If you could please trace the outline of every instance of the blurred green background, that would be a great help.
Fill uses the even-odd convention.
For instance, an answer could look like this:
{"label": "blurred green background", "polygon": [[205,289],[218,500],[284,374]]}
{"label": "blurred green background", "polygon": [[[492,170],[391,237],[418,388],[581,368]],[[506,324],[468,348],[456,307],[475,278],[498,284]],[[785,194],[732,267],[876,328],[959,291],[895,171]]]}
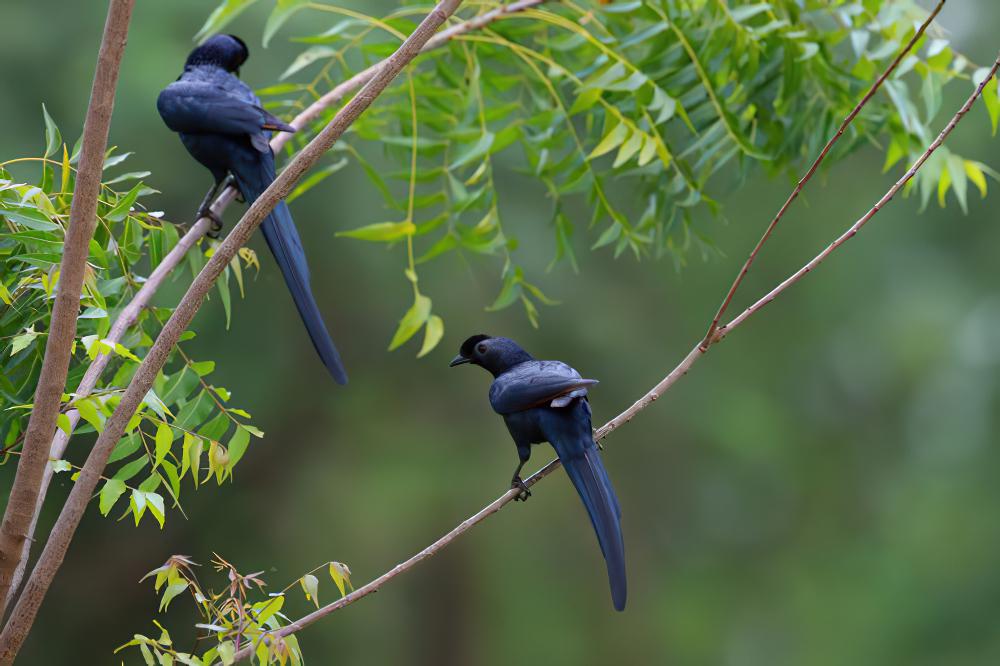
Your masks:
{"label": "blurred green background", "polygon": [[[383,591],[303,632],[300,641],[310,663],[450,665],[551,664],[986,664],[1000,661],[1000,501],[998,431],[1000,424],[1000,289],[997,285],[1000,230],[994,193],[963,216],[956,205],[919,214],[916,200],[895,200],[859,237],[710,354],[673,391],[607,440],[606,461],[622,502],[631,590],[627,612],[613,613],[599,549],[572,487],[561,473],[537,487],[532,501],[510,507]],[[616,415],[661,378],[700,337],[739,265],[791,185],[759,178],[723,197],[728,221],[705,222],[726,257],[692,260],[687,268],[590,251],[582,224],[576,239],[581,274],[564,264],[544,274],[554,249],[548,206],[531,180],[501,169],[501,210],[535,281],[563,304],[542,310],[542,327],[534,331],[519,309],[484,312],[498,290],[496,263],[451,255],[424,268],[422,284],[446,322],[445,340],[430,356],[416,361],[417,341],[392,354],[384,350],[412,295],[401,273],[403,251],[333,237],[336,231],[386,219],[379,197],[358,170],[346,168],[292,204],[309,252],[317,295],[352,376],[348,389],[336,388],[316,361],[272,262],[258,237],[263,267],[226,331],[218,300],[202,308],[189,352],[220,361],[212,380],[228,388],[268,435],[248,453],[231,484],[186,494],[187,522],[175,513],[162,532],[149,520],[138,528],[88,513],[22,655],[24,664],[134,663],[139,653],[110,654],[136,632],[152,634],[157,600],[143,574],[179,552],[207,565],[214,550],[279,589],[325,559],[343,560],[362,584],[426,545],[503,491],[517,456],[503,425],[487,405],[488,376],[477,370],[446,368],[461,339],[479,330],[515,337],[538,357],[563,359],[602,383],[591,393],[596,425]],[[69,139],[79,135],[104,15],[104,2],[4,1],[1,156],[37,155],[43,147],[42,101]],[[153,170],[154,204],[175,220],[189,217],[210,181],[154,112],[156,93],[177,75],[194,35],[214,1],[137,2],[110,141],[135,153],[129,168]],[[881,155],[870,148],[829,170],[808,189],[745,283],[734,312],[799,266],[870,206],[897,176],[880,174]],[[991,0],[951,2],[940,19],[959,49],[981,64],[993,59],[1000,6]],[[253,49],[242,76],[253,86],[270,85],[295,55],[293,20],[266,51],[258,45],[269,3],[262,3],[231,26]],[[951,139],[961,154],[1000,168],[984,110],[978,107]],[[186,636],[194,617],[180,599],[165,617],[176,639]],[[70,484],[60,474],[43,521],[47,527]],[[956,108],[969,90],[956,83],[944,108]],[[309,607],[298,597],[285,608],[297,616]],[[370,14],[393,3],[355,2]],[[550,458],[548,447],[536,448],[535,467]],[[161,298],[176,299],[184,285],[175,283]],[[325,581],[320,600],[332,600],[335,587]]]}

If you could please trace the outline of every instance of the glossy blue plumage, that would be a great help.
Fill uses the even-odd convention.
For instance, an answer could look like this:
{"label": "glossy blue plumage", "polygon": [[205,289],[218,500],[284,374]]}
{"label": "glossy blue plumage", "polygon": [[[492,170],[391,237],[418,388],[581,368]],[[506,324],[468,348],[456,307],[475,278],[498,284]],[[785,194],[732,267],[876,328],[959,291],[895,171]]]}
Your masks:
{"label": "glossy blue plumage", "polygon": [[537,361],[510,339],[479,335],[468,339],[451,365],[471,363],[485,368],[495,376],[489,394],[492,408],[502,416],[517,447],[520,461],[511,484],[520,485],[520,469],[529,458],[532,444],[548,442],[553,446],[585,507],[605,558],[614,607],[623,611],[626,602],[627,590],[620,506],[592,435],[591,413],[586,390],[597,381],[584,378],[573,368],[560,361]]}
{"label": "glossy blue plumage", "polygon": [[[268,142],[271,130],[290,131],[295,130],[263,109],[250,88],[234,75],[246,59],[247,51],[243,42],[229,35],[216,35],[193,51],[180,78],[162,91],[157,101],[157,107],[166,125],[179,134],[183,144],[196,160],[211,171],[217,186],[231,173],[246,202],[253,202],[275,179],[274,157]],[[337,350],[330,336],[311,290],[309,271],[301,241],[287,205],[281,201],[261,225],[265,239],[280,269],[314,347],[326,368],[338,383],[346,383],[347,376]]]}

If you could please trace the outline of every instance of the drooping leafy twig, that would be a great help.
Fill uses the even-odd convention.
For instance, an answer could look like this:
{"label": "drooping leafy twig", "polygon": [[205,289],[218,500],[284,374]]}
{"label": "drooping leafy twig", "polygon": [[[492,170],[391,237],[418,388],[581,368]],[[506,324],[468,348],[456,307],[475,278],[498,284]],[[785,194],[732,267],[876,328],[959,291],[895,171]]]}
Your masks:
{"label": "drooping leafy twig", "polygon": [[[981,95],[984,88],[995,75],[1000,65],[1000,56],[989,70],[987,75],[936,138],[905,173],[868,212],[853,224],[839,237],[814,258],[733,320],[715,332],[713,342],[720,340],[817,266],[836,249],[848,241],[912,179],[930,156],[936,151]],[[295,633],[324,617],[377,591],[386,583],[442,550],[458,538],[517,498],[521,489],[513,488],[461,523],[429,546],[375,579],[336,601],[316,610],[272,633],[277,638]],[[699,342],[664,379],[626,410],[595,431],[594,440],[600,441],[655,401],[689,371],[696,361],[705,355],[710,347],[703,349]],[[551,461],[524,481],[525,485],[531,487],[559,467],[561,462],[557,459]],[[251,656],[251,648],[247,647],[235,654],[238,661]]]}
{"label": "drooping leafy twig", "polygon": [[[191,321],[218,277],[275,205],[289,193],[294,185],[386,88],[400,71],[419,54],[421,49],[436,31],[459,6],[463,0],[441,0],[413,32],[358,93],[289,164],[251,206],[208,261],[189,288],[145,357],[93,447],[59,516],[39,559],[0,636],[0,665],[12,662],[32,625],[49,586],[60,566],[78,525],[111,453],[177,342]],[[34,506],[34,495],[26,516]]]}
{"label": "drooping leafy twig", "polygon": [[90,241],[94,234],[99,190],[120,65],[125,46],[134,0],[111,0],[101,43],[83,132],[80,163],[59,272],[58,284],[43,361],[21,455],[0,529],[0,598],[7,607],[14,572],[18,566],[36,504],[65,385],[76,330],[81,291],[87,267]]}
{"label": "drooping leafy twig", "polygon": [[907,54],[911,51],[944,6],[946,0],[939,0],[937,4],[889,66],[875,82],[854,108],[845,118],[834,135],[829,140],[781,207],[748,257],[723,300],[700,346],[703,352],[714,342],[715,333],[735,294],[759,253],[786,212],[815,173],[832,148],[837,143],[851,123],[877,92]]}

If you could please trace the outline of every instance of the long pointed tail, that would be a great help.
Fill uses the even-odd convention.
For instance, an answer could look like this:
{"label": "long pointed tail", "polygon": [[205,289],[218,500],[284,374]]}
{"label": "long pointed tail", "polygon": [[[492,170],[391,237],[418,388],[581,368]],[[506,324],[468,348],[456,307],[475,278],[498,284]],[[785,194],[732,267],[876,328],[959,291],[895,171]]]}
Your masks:
{"label": "long pointed tail", "polygon": [[[326,327],[311,289],[309,271],[301,241],[287,205],[282,200],[260,226],[265,239],[280,269],[314,347],[328,371],[339,384],[347,383],[347,376],[338,352]],[[234,173],[239,188],[247,202],[253,202],[274,179],[274,168],[267,156],[262,155],[259,173]]]}
{"label": "long pointed tail", "polygon": [[614,607],[620,612],[625,608],[627,591],[623,540],[620,523],[621,513],[618,501],[596,445],[589,436],[582,442],[577,439],[551,442],[587,510],[605,558]]}

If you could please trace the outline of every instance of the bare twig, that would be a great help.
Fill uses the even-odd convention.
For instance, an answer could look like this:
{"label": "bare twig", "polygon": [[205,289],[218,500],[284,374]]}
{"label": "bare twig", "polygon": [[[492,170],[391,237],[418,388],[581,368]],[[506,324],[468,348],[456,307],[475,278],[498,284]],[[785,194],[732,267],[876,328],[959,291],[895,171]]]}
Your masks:
{"label": "bare twig", "polygon": [[0,665],[12,662],[30,629],[50,584],[60,566],[78,525],[112,451],[172,350],[194,316],[217,278],[275,205],[288,194],[302,176],[370,105],[404,67],[415,58],[434,33],[460,5],[463,0],[441,0],[367,84],[289,164],[268,188],[256,199],[196,277],[140,365],[96,442],[74,485],[35,567],[0,636]]}
{"label": "bare twig", "polygon": [[[938,148],[970,109],[1000,67],[999,56],[987,75],[937,137],[907,171],[867,213],[858,220],[843,234],[808,263],[745,311],[715,333],[713,343],[721,339],[813,269],[835,250],[851,238],[909,182],[934,151]],[[278,638],[297,632],[320,619],[377,591],[386,583],[442,550],[460,536],[502,509],[520,494],[519,489],[513,488],[467,519],[429,546],[375,579],[338,600],[320,608],[266,636]],[[689,371],[696,361],[708,352],[698,343],[664,379],[626,410],[595,431],[594,439],[599,442],[652,403]],[[530,487],[560,467],[560,460],[554,459],[524,481],[525,485]],[[250,656],[252,646],[247,646],[236,654],[237,662]]]}
{"label": "bare twig", "polygon": [[911,51],[944,6],[946,0],[939,0],[934,9],[916,31],[907,44],[903,47],[890,65],[872,85],[866,94],[842,122],[837,131],[829,140],[803,177],[799,181],[785,202],[779,210],[746,260],[722,302],[700,346],[704,352],[713,342],[719,323],[727,310],[735,294],[763,246],[771,236],[775,228],[801,191],[813,176],[832,148],[855,118],[874,96],[884,82],[898,66],[904,57]]}
{"label": "bare twig", "polygon": [[57,288],[43,361],[21,455],[0,529],[0,596],[6,608],[14,572],[18,566],[48,459],[49,444],[56,429],[56,423],[69,365],[90,242],[96,226],[97,199],[102,178],[104,157],[121,61],[124,50],[134,0],[111,0],[97,62],[90,100],[84,125],[80,162],[63,249]]}

